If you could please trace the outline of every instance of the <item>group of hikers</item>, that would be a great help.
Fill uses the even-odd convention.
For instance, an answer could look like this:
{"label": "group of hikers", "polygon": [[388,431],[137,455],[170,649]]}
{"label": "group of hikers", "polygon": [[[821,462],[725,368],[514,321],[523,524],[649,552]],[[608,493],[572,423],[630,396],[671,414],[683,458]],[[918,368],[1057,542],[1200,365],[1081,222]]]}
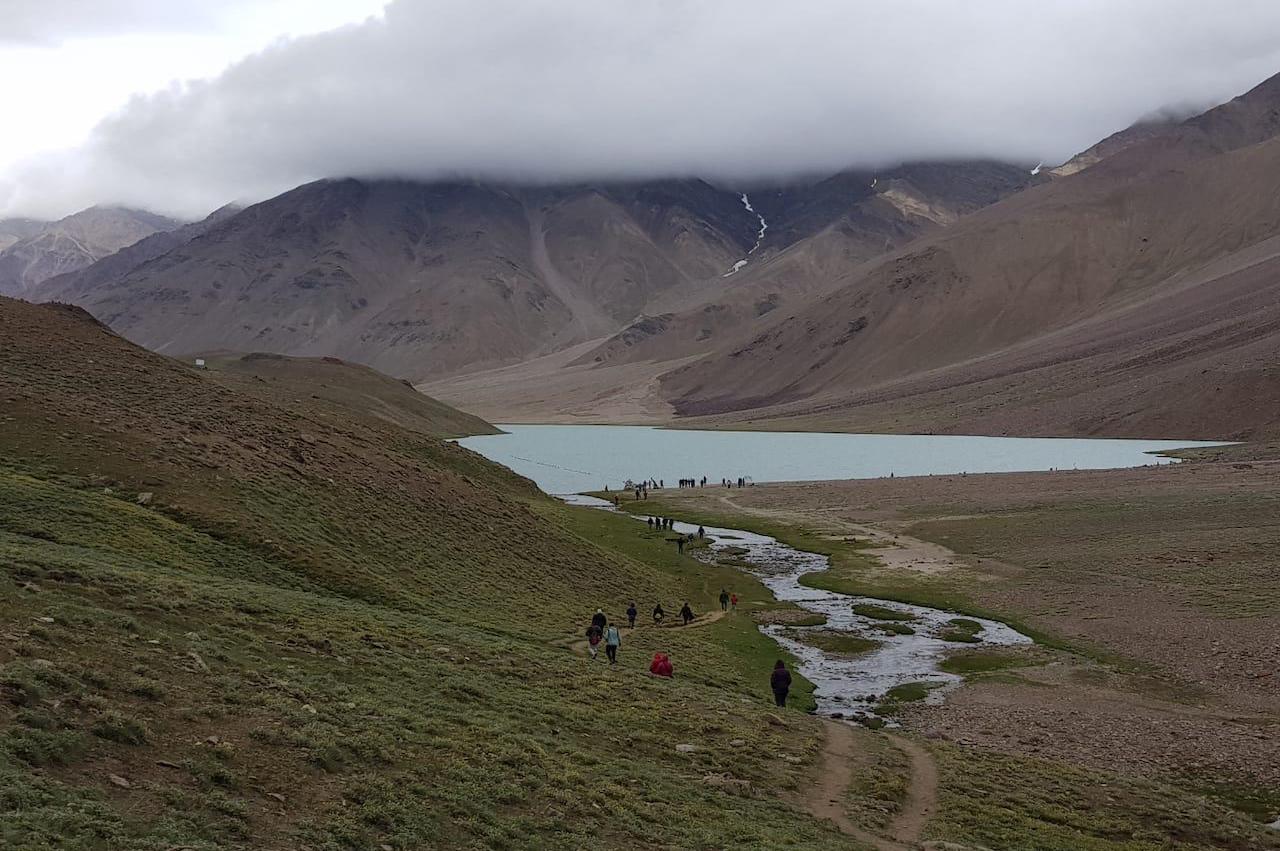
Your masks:
{"label": "group of hikers", "polygon": [[[628,479],[624,484],[622,490],[633,492],[635,500],[647,500],[649,489],[665,489],[665,480],[649,478],[637,481]],[[678,480],[678,488],[703,488],[707,487],[708,479],[705,475],[700,478],[682,478]],[[750,477],[737,477],[736,479],[730,478],[721,478],[721,486],[729,488],[737,487],[742,488],[752,484]],[[619,505],[621,500],[620,496],[615,495],[611,498],[615,505]],[[607,494],[612,489],[606,484],[603,489]]]}
{"label": "group of hikers", "polygon": [[[593,615],[586,633],[589,657],[593,660],[598,659],[599,647],[603,644],[609,665],[616,665],[622,641],[621,633],[617,624],[609,621],[603,610],[598,608]],[[792,679],[789,671],[782,660],[778,660],[771,673],[770,684],[777,707],[785,707]],[[649,674],[670,679],[674,676],[674,666],[669,653],[664,651],[656,651],[649,665]],[[722,589],[718,598],[723,611],[736,611],[738,600],[737,594]],[[696,618],[689,602],[685,600],[678,613],[686,627]],[[631,601],[626,611],[629,628],[634,629],[638,613],[636,603]],[[655,625],[661,624],[666,616],[660,602],[652,609],[652,618]]]}

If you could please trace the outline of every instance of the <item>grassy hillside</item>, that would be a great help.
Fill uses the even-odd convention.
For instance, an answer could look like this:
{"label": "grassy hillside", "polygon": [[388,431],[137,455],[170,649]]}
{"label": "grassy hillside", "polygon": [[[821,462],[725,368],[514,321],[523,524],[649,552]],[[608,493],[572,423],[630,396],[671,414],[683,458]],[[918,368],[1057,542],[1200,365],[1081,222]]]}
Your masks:
{"label": "grassy hillside", "polygon": [[459,437],[500,432],[492,424],[418,392],[409,382],[392,378],[362,365],[331,358],[298,358],[266,353],[236,354],[219,353],[205,356],[206,365],[222,380],[234,389],[285,407],[307,405],[318,417],[358,417],[385,421],[407,430],[440,437]]}
{"label": "grassy hillside", "polygon": [[[614,846],[849,848],[846,839],[782,801],[811,772],[820,732],[800,711],[772,715],[765,681],[774,650],[743,618],[688,631],[646,628],[627,638],[618,670],[587,661],[566,649],[597,605],[618,615],[629,599],[707,609],[721,584],[732,581],[749,600],[764,597],[737,574],[704,569],[628,519],[553,504],[527,482],[461,448],[395,425],[344,416],[336,404],[325,415],[238,390],[217,373],[195,370],[127,344],[74,309],[0,301],[0,715],[0,846],[23,848],[521,848]],[[662,682],[644,674],[650,653],[660,647],[674,654],[678,678]]]}

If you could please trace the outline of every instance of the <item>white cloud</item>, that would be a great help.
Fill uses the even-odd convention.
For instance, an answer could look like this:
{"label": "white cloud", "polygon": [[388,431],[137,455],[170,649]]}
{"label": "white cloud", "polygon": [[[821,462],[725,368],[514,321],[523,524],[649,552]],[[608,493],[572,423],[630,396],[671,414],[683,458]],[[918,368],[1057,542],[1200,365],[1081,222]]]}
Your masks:
{"label": "white cloud", "polygon": [[535,180],[691,174],[720,178],[772,176],[919,158],[989,156],[1029,162],[1061,160],[1144,114],[1168,104],[1220,102],[1280,70],[1280,3],[1239,0],[1229,8],[1182,0],[976,0],[964,3],[924,0],[769,2],[762,0],[438,0],[396,0],[383,18],[274,45],[205,82],[186,84],[135,99],[98,126],[80,149],[11,170],[7,196],[10,210],[49,213],[97,202],[130,203],[195,215],[232,198],[258,198],[310,179],[338,175],[471,176]]}

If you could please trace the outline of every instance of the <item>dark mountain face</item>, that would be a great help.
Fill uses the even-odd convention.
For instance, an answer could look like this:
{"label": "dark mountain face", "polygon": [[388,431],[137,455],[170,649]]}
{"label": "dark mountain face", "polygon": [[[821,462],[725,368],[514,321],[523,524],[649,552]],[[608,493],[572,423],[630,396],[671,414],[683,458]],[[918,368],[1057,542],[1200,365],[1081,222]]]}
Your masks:
{"label": "dark mountain face", "polygon": [[[1014,185],[1009,167],[991,167],[1005,182],[944,175],[966,165],[900,168],[884,190],[890,202],[852,176],[789,191],[779,209],[803,211],[804,222],[757,248],[763,213],[750,211],[739,192],[693,179],[550,187],[493,186],[476,183],[334,180],[312,183],[244,210],[156,235],[88,268],[48,281],[38,295],[82,304],[127,337],[159,351],[264,350],[303,355],[332,354],[416,379],[479,370],[546,354],[623,330],[660,305],[698,309],[751,276],[725,277],[747,255],[752,274],[769,253],[791,248],[803,233],[840,223],[867,235],[862,257],[909,238]],[[724,312],[726,333],[742,321],[735,311]],[[971,187],[986,181],[985,196]]]}

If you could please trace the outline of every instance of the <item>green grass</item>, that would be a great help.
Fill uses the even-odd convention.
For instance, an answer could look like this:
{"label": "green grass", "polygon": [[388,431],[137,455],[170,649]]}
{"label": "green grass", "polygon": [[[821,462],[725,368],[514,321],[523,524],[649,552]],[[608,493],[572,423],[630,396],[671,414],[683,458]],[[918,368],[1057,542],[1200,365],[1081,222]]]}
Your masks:
{"label": "green grass", "polygon": [[[779,652],[745,612],[698,630],[641,629],[626,638],[618,669],[590,663],[555,642],[579,636],[596,605],[619,618],[629,598],[708,609],[722,585],[754,599],[764,590],[737,570],[703,566],[628,519],[536,499],[499,509],[564,537],[565,545],[534,537],[519,543],[524,576],[511,568],[511,542],[492,539],[462,511],[455,516],[472,531],[459,538],[401,530],[399,509],[364,517],[364,530],[322,495],[241,485],[243,523],[138,507],[130,499],[0,466],[0,600],[12,638],[0,641],[0,719],[24,718],[0,731],[0,839],[15,848],[241,848],[306,844],[318,851],[376,847],[565,847],[677,844],[684,847],[844,847],[839,835],[778,800],[807,781],[821,736],[803,710],[812,705],[811,687],[799,678],[784,727],[772,725],[768,675]],[[711,772],[747,781],[760,797],[748,797],[689,781]],[[676,679],[655,681],[645,673],[652,649],[672,652]],[[108,772],[129,778],[129,791],[107,784]],[[677,754],[674,745],[697,744],[694,754]],[[284,807],[266,795],[286,794]]]}
{"label": "green grass", "polygon": [[904,623],[890,622],[884,622],[876,625],[875,628],[887,634],[904,635],[914,635],[916,630]]}
{"label": "green grass", "polygon": [[930,746],[939,764],[940,792],[938,817],[926,827],[926,837],[992,848],[1034,849],[1038,851],[1167,851],[1171,849],[1280,849],[1280,837],[1241,814],[1231,812],[1203,796],[1141,778],[1123,777],[1066,765],[1059,762],[1004,755],[988,751],[934,743]]}
{"label": "green grass", "polygon": [[941,683],[920,681],[902,684],[890,688],[874,709],[875,714],[881,716],[890,716],[898,714],[901,710],[903,704],[924,700],[930,692],[942,685]]}
{"label": "green grass", "polygon": [[940,664],[939,668],[945,672],[967,676],[1026,666],[1035,663],[1024,654],[995,650],[984,650],[952,654]]}
{"label": "green grass", "polygon": [[[909,793],[910,769],[908,758],[885,737],[871,733],[859,733],[859,758],[853,773],[853,779],[846,797],[846,814],[863,829],[884,830],[900,811]],[[875,718],[881,725],[883,720]]]}
{"label": "green grass", "polygon": [[829,653],[848,656],[864,654],[881,646],[881,642],[846,633],[825,631],[806,631],[795,634],[795,639]]}
{"label": "green grass", "polygon": [[851,607],[854,613],[864,617],[885,621],[909,622],[919,620],[914,614],[887,607],[874,604],[856,604]]}
{"label": "green grass", "polygon": [[981,624],[974,620],[963,618],[955,618],[947,621],[949,628],[941,632],[938,636],[945,641],[963,643],[977,643],[981,641],[979,634],[982,630]]}

